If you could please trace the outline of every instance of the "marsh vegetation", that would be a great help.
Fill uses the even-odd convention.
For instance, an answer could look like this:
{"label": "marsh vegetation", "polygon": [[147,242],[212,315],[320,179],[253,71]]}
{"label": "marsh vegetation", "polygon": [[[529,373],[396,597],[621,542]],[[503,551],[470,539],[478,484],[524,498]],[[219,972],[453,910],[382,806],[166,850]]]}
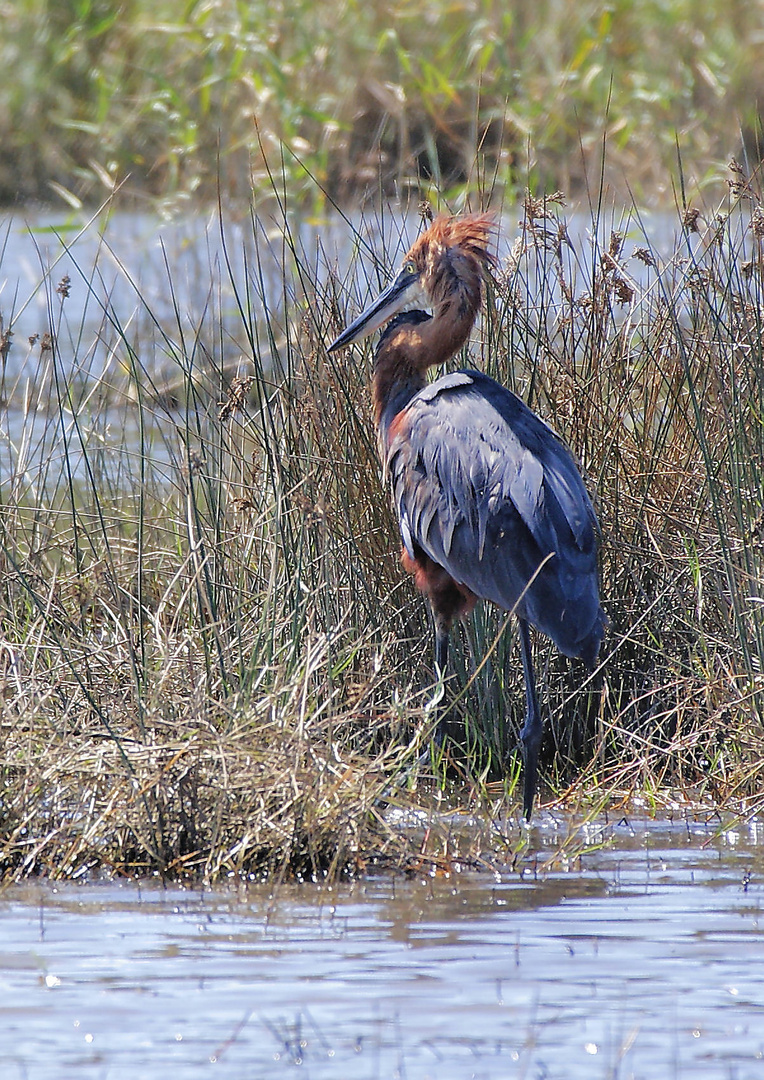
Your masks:
{"label": "marsh vegetation", "polygon": [[[320,875],[381,865],[435,869],[486,856],[510,863],[528,842],[515,823],[516,735],[522,712],[521,672],[502,614],[482,608],[457,636],[458,696],[453,708],[465,750],[433,781],[415,763],[432,725],[428,612],[398,567],[395,525],[379,475],[370,414],[368,348],[327,356],[326,345],[387,275],[416,230],[416,217],[368,215],[344,223],[356,253],[340,261],[319,242],[303,245],[286,210],[268,232],[253,214],[247,251],[227,247],[208,265],[196,317],[179,304],[169,260],[161,314],[128,276],[97,301],[98,263],[63,277],[42,271],[47,298],[37,337],[15,338],[16,312],[4,302],[0,570],[1,864],[4,875],[81,875],[93,869],[215,878],[228,874]],[[561,195],[532,197],[504,224],[500,261],[467,355],[530,402],[572,445],[597,502],[602,528],[602,594],[611,625],[594,678],[587,681],[541,640],[537,654],[548,726],[544,752],[548,793],[589,812],[629,798],[710,800],[734,813],[756,813],[761,799],[764,628],[761,464],[764,459],[761,272],[764,219],[757,182],[735,165],[724,199],[714,207],[685,205],[668,246],[647,235],[636,211],[622,218],[599,208],[574,228]],[[473,814],[485,827],[464,831],[432,807]],[[89,297],[98,320],[69,315],[76,293]],[[131,289],[140,319],[125,319],[115,293]],[[265,248],[277,238],[280,278],[266,273]]]}
{"label": "marsh vegetation", "polygon": [[148,196],[175,210],[217,195],[246,207],[251,190],[270,193],[274,168],[292,198],[320,206],[327,194],[343,203],[427,188],[442,195],[503,189],[510,201],[530,190],[564,189],[572,199],[598,188],[601,167],[623,203],[670,204],[678,147],[699,184],[711,183],[730,154],[756,162],[764,59],[759,5],[742,0],[699,5],[686,0],[571,4],[554,0],[527,3],[470,0],[445,6],[437,0],[399,0],[381,7],[352,0],[199,0],[180,6],[168,0],[20,0],[2,5],[0,113],[0,203],[97,203],[117,184],[143,204]]}

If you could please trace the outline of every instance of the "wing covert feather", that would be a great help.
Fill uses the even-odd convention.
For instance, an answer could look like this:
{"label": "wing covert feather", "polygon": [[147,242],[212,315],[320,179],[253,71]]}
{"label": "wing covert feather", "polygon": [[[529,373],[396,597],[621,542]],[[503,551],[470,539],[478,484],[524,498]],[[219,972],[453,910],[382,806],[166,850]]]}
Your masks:
{"label": "wing covert feather", "polygon": [[417,546],[475,594],[521,614],[551,637],[566,655],[580,655],[581,643],[603,619],[598,600],[596,553],[597,525],[593,507],[571,454],[555,433],[514,394],[478,371],[462,371],[439,379],[418,393],[399,415],[390,443],[381,438],[403,540],[410,555]]}

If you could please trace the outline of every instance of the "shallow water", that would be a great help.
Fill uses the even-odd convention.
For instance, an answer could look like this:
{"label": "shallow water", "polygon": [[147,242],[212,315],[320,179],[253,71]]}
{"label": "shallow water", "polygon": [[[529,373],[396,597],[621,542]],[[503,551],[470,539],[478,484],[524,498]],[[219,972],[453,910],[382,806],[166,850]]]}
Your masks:
{"label": "shallow water", "polygon": [[[176,342],[183,333],[189,350],[199,329],[214,314],[226,331],[216,344],[226,348],[228,332],[235,339],[230,354],[236,355],[242,322],[237,299],[253,304],[255,320],[264,318],[266,306],[270,323],[276,325],[301,288],[294,253],[302,270],[321,284],[331,271],[350,290],[354,266],[362,304],[385,282],[384,271],[371,256],[372,250],[395,266],[418,233],[422,221],[417,213],[396,211],[354,217],[353,225],[337,213],[320,220],[289,216],[287,227],[277,213],[244,220],[210,211],[164,221],[151,214],[117,212],[88,219],[86,215],[20,214],[0,218],[0,313],[15,335],[4,366],[9,381],[37,368],[37,347],[28,347],[28,338],[51,333],[59,343],[59,364],[81,370],[95,342],[120,344],[123,339],[134,344],[148,370],[163,371],[166,351],[158,347],[156,357],[147,356],[147,344],[165,344],[158,327]],[[624,229],[632,243],[649,242],[667,253],[677,245],[677,221],[672,214],[602,214],[599,243],[615,228]],[[592,223],[589,214],[565,214],[570,240],[583,258],[573,259],[569,272],[584,281],[590,272]],[[497,240],[499,260],[504,259],[520,230],[520,208],[504,217]],[[541,288],[548,304],[553,277],[539,269],[539,280],[525,282],[531,295]],[[56,289],[65,278],[70,279],[66,299]],[[638,260],[629,271],[638,276],[645,268]]]}
{"label": "shallow water", "polygon": [[[0,893],[0,1047],[5,1078],[157,1078],[170,1070],[174,1080],[208,1074],[229,1077],[389,1078],[582,1078],[764,1078],[764,828],[759,824],[717,834],[718,822],[629,820],[590,829],[588,840],[605,846],[576,860],[570,869],[540,876],[526,860],[524,872],[465,872],[446,878],[375,877],[332,890],[315,886],[190,891],[145,884],[23,885]],[[541,815],[532,840],[543,862],[570,827],[562,818]]]}

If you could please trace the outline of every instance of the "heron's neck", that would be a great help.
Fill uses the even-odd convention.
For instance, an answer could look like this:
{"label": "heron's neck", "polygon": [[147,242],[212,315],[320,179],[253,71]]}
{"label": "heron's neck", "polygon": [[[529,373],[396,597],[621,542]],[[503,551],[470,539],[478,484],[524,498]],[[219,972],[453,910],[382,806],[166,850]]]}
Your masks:
{"label": "heron's neck", "polygon": [[375,365],[373,381],[373,398],[375,418],[379,434],[383,436],[394,418],[426,384],[425,369],[418,369],[410,365],[379,362],[379,356]]}
{"label": "heron's neck", "polygon": [[463,295],[440,303],[431,319],[419,312],[404,314],[390,324],[380,339],[375,359],[373,386],[375,419],[381,431],[426,383],[426,373],[429,367],[445,363],[465,342],[474,323],[480,301],[479,284],[476,293],[466,303]]}

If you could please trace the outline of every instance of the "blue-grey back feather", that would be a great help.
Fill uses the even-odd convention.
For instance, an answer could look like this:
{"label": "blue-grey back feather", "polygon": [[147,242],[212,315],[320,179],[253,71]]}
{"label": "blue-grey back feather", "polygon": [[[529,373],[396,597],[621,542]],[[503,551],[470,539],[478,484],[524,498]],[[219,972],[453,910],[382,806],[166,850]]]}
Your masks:
{"label": "blue-grey back feather", "polygon": [[597,564],[597,524],[594,510],[571,454],[553,430],[507,389],[478,371],[467,370],[444,376],[418,392],[407,404],[386,450],[386,468],[390,476],[404,545],[412,557],[419,548],[475,594],[527,619],[552,639],[562,653],[594,662],[606,619],[599,604]]}

